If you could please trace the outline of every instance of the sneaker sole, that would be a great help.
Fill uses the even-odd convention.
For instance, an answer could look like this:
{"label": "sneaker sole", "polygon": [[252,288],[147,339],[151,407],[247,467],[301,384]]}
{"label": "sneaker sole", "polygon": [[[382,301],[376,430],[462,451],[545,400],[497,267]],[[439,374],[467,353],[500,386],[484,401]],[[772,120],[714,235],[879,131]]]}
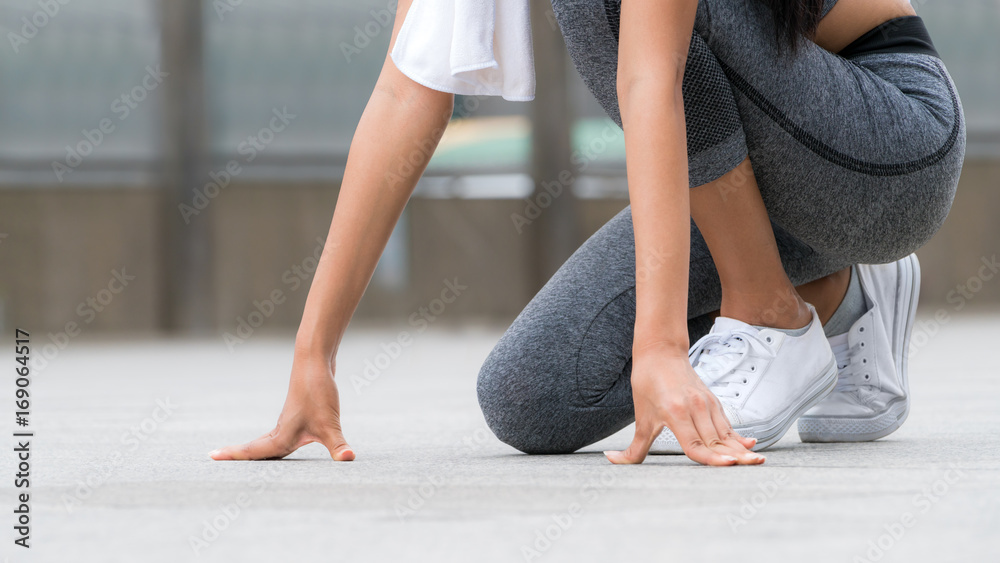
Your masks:
{"label": "sneaker sole", "polygon": [[[821,401],[834,390],[837,382],[837,367],[835,361],[831,360],[821,379],[815,383],[801,396],[799,400],[784,411],[776,416],[766,421],[748,425],[734,426],[734,431],[742,436],[757,439],[757,444],[753,447],[754,452],[764,450],[780,440],[792,425],[802,414]],[[674,437],[666,438],[661,434],[654,442],[649,453],[653,455],[675,455],[684,453]]]}
{"label": "sneaker sole", "polygon": [[889,435],[899,428],[905,422],[909,412],[908,359],[911,334],[919,298],[920,278],[920,263],[914,254],[907,258],[908,270],[904,269],[901,274],[909,273],[909,305],[904,315],[896,315],[895,321],[894,334],[904,336],[894,343],[894,361],[898,368],[897,374],[902,382],[904,392],[906,396],[889,403],[886,410],[869,417],[804,417],[799,419],[798,430],[801,442],[852,442],[873,441]]}
{"label": "sneaker sole", "polygon": [[766,423],[737,427],[733,430],[745,437],[757,438],[757,443],[752,450],[757,451],[764,450],[780,440],[792,425],[808,410],[828,396],[836,388],[838,370],[834,360],[827,369],[823,379],[807,392],[808,399],[798,406],[789,414],[784,413],[772,420],[770,424]]}

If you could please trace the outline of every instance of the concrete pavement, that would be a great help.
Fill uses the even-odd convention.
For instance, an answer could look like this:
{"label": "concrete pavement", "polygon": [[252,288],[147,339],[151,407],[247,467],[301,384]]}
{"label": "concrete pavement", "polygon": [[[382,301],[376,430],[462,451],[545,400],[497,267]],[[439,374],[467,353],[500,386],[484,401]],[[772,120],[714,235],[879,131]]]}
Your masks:
{"label": "concrete pavement", "polygon": [[[705,468],[682,457],[652,457],[642,466],[613,467],[599,453],[604,449],[625,447],[631,437],[628,429],[575,455],[528,457],[500,443],[486,429],[474,395],[476,371],[500,333],[497,328],[430,328],[386,365],[382,345],[395,339],[401,327],[352,329],[338,362],[346,435],[359,457],[354,463],[334,463],[314,444],[282,462],[212,462],[208,450],[252,438],[272,428],[285,394],[292,339],[256,335],[232,354],[218,336],[197,340],[84,340],[73,342],[32,379],[31,550],[14,546],[15,468],[12,437],[0,458],[0,553],[11,561],[175,562],[180,561],[718,561],[958,561],[999,560],[1000,490],[1000,376],[995,354],[1000,342],[1000,315],[956,317],[924,340],[910,363],[914,408],[904,428],[885,440],[859,445],[805,445],[790,431],[761,467]],[[13,377],[0,392],[4,431],[11,436]],[[383,368],[369,385],[355,389],[349,376],[362,374],[368,361]],[[14,364],[8,352],[0,365]]]}

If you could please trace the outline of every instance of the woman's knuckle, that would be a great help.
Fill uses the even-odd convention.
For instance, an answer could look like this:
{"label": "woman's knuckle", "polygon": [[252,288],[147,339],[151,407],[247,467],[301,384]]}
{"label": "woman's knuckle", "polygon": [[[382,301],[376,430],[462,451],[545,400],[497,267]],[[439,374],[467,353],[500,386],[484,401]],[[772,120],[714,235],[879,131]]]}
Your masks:
{"label": "woman's knuckle", "polygon": [[688,410],[687,406],[684,402],[677,400],[672,400],[666,404],[664,410],[667,415],[673,418],[679,418],[686,414]]}
{"label": "woman's knuckle", "polygon": [[703,440],[699,438],[692,438],[687,441],[688,449],[696,449],[706,446]]}
{"label": "woman's knuckle", "polygon": [[707,407],[708,403],[704,395],[699,393],[689,396],[688,401],[691,406],[699,411],[703,410]]}

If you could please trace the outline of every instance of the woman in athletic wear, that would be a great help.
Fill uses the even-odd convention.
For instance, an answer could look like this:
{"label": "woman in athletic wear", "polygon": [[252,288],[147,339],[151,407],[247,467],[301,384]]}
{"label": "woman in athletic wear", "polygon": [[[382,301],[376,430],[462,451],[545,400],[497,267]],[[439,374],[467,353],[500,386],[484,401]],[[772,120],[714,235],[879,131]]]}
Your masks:
{"label": "woman in athletic wear", "polygon": [[[640,463],[649,452],[681,453],[710,466],[763,463],[759,450],[777,442],[795,420],[805,441],[862,441],[880,438],[899,428],[909,411],[905,355],[919,288],[919,266],[912,253],[934,235],[950,209],[964,156],[965,128],[959,99],[922,23],[906,0],[553,0],[554,9],[576,67],[607,113],[624,128],[631,207],[609,222],[567,261],[508,330],[479,373],[479,399],[488,423],[501,440],[527,453],[570,453],[636,422],[634,440],[624,452],[605,452],[613,463]],[[215,460],[283,457],[306,443],[322,442],[337,461],[355,458],[341,431],[334,364],[337,347],[395,223],[427,162],[427,139],[436,144],[451,114],[453,96],[406,77],[388,56],[354,139],[327,244],[313,282],[297,337],[289,391],[275,430],[255,441],[211,452]],[[400,0],[391,46],[395,43],[411,2]],[[399,166],[417,153],[422,166]]]}

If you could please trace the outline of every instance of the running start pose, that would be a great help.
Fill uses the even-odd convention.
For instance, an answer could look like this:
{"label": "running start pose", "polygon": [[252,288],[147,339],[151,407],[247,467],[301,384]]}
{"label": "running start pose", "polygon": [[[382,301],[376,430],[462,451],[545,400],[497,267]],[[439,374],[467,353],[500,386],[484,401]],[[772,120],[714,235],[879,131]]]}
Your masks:
{"label": "running start pose", "polygon": [[[906,0],[553,0],[553,6],[575,66],[606,111],[624,129],[630,206],[604,226],[565,263],[509,328],[479,373],[479,398],[486,420],[499,439],[526,453],[564,453],[578,450],[636,422],[635,438],[625,451],[605,453],[613,463],[641,463],[648,453],[684,453],[697,462],[714,465],[763,463],[757,451],[777,442],[796,420],[803,441],[867,441],[886,436],[903,424],[909,409],[906,356],[919,288],[919,265],[913,253],[937,231],[951,207],[964,156],[965,126],[958,94],[921,21]],[[311,288],[297,336],[289,391],[276,427],[260,439],[211,452],[216,460],[284,457],[306,443],[322,442],[337,461],[355,458],[341,431],[334,363],[338,345],[392,230],[425,166],[400,166],[438,141],[451,113],[454,88],[422,79],[388,56],[355,135],[327,243]],[[389,49],[391,54],[412,2],[401,0]],[[495,0],[497,17],[511,13],[513,0]],[[492,79],[517,78],[516,72],[491,75]],[[419,4],[451,0],[413,0],[415,14]]]}

